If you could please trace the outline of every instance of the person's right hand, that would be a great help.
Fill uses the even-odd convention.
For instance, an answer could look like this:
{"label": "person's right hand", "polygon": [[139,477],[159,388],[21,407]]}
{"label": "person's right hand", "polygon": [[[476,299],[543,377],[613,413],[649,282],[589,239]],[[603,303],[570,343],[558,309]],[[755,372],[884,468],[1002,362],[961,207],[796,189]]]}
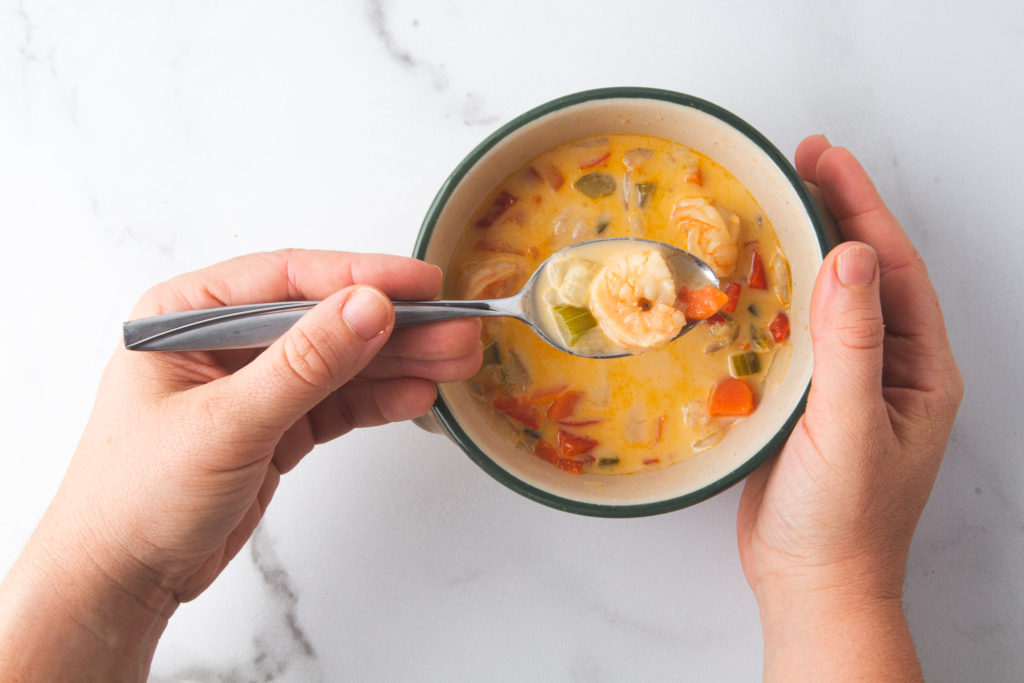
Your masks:
{"label": "person's right hand", "polygon": [[175,279],[149,290],[131,314],[136,318],[183,310],[293,299],[321,301],[268,349],[218,352],[134,352],[119,346],[106,369],[89,422],[56,497],[28,545],[0,588],[0,641],[12,646],[0,648],[0,678],[66,680],[85,670],[98,681],[145,677],[156,641],[173,609],[204,590],[243,546],[267,509],[280,480],[315,446],[355,429],[409,419],[429,410],[436,396],[434,383],[467,379],[479,368],[482,353],[477,319],[455,320],[394,330],[394,311],[390,300],[432,299],[441,292],[441,270],[408,257],[293,250],[240,257]]}
{"label": "person's right hand", "polygon": [[805,180],[818,184],[843,236],[851,241],[836,247],[823,262],[812,295],[810,324],[815,366],[806,411],[779,455],[756,470],[746,481],[737,520],[742,567],[761,608],[765,634],[766,675],[842,678],[860,674],[874,681],[877,671],[862,668],[832,669],[826,661],[878,668],[888,676],[897,676],[894,657],[919,675],[901,606],[902,583],[912,534],[933,486],[964,388],[948,341],[940,306],[923,261],[859,163],[846,149],[831,146],[822,135],[805,139],[796,152],[796,169]]}

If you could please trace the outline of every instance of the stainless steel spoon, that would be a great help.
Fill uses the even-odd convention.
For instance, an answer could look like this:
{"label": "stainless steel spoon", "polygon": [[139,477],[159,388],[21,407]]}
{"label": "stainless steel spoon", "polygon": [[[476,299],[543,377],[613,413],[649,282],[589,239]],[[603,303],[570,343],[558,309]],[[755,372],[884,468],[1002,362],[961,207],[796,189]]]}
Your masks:
{"label": "stainless steel spoon", "polygon": [[[123,333],[126,349],[142,351],[175,351],[256,348],[268,346],[287,331],[303,314],[318,303],[314,301],[283,302],[245,305],[171,313],[124,322]],[[594,245],[618,242],[660,250],[671,268],[676,284],[696,288],[707,285],[718,287],[719,281],[708,265],[690,253],[664,243],[631,238],[606,238],[579,243],[558,251],[542,263],[519,292],[507,298],[476,300],[395,301],[395,328],[457,318],[502,316],[520,319],[552,346],[572,354],[592,358],[613,358],[629,354],[621,350],[597,349],[584,350],[569,348],[560,337],[539,323],[540,305],[537,286],[552,263],[577,250],[592,249]],[[679,333],[678,337],[692,329],[696,322],[688,322]]]}

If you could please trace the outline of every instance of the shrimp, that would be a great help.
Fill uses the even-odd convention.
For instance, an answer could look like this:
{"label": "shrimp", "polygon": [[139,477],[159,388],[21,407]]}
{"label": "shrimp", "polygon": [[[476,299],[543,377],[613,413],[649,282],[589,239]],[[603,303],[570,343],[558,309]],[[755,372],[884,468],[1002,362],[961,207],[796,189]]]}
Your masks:
{"label": "shrimp", "polygon": [[677,294],[672,274],[663,256],[654,249],[635,253],[606,265],[594,278],[590,285],[589,294],[590,309],[602,332],[614,343],[631,350],[645,350],[663,345],[676,337],[686,322],[684,313],[676,308]]}
{"label": "shrimp", "polygon": [[474,264],[460,277],[457,289],[459,297],[466,299],[499,298],[509,296],[517,291],[522,277],[523,269],[517,261],[510,259],[500,258],[481,262]]}
{"label": "shrimp", "polygon": [[670,220],[677,221],[676,226],[686,237],[686,250],[705,261],[720,279],[732,273],[736,266],[740,251],[739,236],[739,218],[732,213],[727,221],[720,212],[704,198],[695,197],[679,199],[673,207]]}

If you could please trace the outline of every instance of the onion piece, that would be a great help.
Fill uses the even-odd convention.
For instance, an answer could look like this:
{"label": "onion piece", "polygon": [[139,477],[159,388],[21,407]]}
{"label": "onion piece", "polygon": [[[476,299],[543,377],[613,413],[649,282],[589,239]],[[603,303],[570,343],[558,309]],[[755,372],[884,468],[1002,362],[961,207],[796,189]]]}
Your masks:
{"label": "onion piece", "polygon": [[509,349],[505,355],[505,361],[502,366],[503,370],[504,384],[514,395],[521,395],[526,393],[529,387],[530,379],[529,373],[516,352]]}
{"label": "onion piece", "polygon": [[764,393],[777,391],[780,388],[791,360],[793,351],[793,344],[787,344],[779,347],[771,359],[762,384]]}
{"label": "onion piece", "polygon": [[771,275],[772,285],[773,291],[780,302],[785,305],[789,305],[791,298],[792,283],[790,269],[788,261],[781,251],[777,251],[773,256],[770,263],[769,268]]}
{"label": "onion piece", "polygon": [[719,429],[695,441],[690,445],[694,453],[702,452],[711,448],[719,443],[724,438],[726,431],[725,429]]}
{"label": "onion piece", "polygon": [[623,163],[628,168],[634,168],[653,158],[654,154],[654,150],[647,148],[634,148],[627,151],[623,157]]}

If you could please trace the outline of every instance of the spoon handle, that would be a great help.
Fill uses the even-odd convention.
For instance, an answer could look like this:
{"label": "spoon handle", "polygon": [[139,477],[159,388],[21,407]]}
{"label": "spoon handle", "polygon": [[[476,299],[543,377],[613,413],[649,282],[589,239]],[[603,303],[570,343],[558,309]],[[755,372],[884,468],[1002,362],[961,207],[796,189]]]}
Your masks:
{"label": "spoon handle", "polygon": [[475,300],[441,300],[394,303],[395,315],[395,327],[401,327],[445,320],[472,317],[485,317],[502,316],[521,317],[515,309],[518,297],[511,297],[507,299]]}
{"label": "spoon handle", "polygon": [[[186,351],[267,347],[287,331],[296,321],[317,303],[313,300],[232,306],[172,313],[128,321],[123,326],[124,341],[126,349],[144,351]],[[492,316],[518,316],[513,304],[517,297],[507,299],[463,301],[420,301],[395,303],[395,328],[457,318]]]}
{"label": "spoon handle", "polygon": [[123,324],[123,336],[126,349],[144,351],[176,351],[254,348],[267,346],[282,335],[303,315],[318,302],[312,301],[298,301],[232,306],[170,313],[129,321]]}

